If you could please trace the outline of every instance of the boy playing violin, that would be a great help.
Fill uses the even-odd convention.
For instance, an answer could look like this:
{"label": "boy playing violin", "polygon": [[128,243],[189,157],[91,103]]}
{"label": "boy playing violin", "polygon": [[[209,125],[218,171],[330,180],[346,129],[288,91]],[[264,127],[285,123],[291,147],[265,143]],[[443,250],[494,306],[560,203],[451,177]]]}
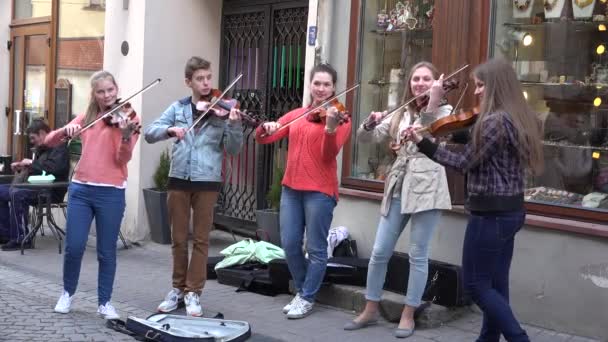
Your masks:
{"label": "boy playing violin", "polygon": [[[168,206],[172,237],[173,269],[172,288],[158,307],[158,312],[169,312],[177,309],[179,301],[185,301],[187,314],[191,316],[202,316],[203,312],[199,298],[206,280],[206,268],[208,255],[209,235],[213,221],[213,212],[221,186],[223,153],[237,154],[243,145],[243,135],[239,112],[233,108],[225,121],[214,115],[206,115],[193,130],[187,131],[202,113],[195,108],[200,101],[210,102],[212,90],[211,84],[212,74],[210,62],[195,56],[188,60],[185,67],[185,85],[191,89],[191,95],[171,104],[160,117],[145,129],[145,139],[149,144],[175,137],[177,141],[173,144],[168,187]],[[189,263],[188,232],[191,210],[193,210],[193,252]]]}

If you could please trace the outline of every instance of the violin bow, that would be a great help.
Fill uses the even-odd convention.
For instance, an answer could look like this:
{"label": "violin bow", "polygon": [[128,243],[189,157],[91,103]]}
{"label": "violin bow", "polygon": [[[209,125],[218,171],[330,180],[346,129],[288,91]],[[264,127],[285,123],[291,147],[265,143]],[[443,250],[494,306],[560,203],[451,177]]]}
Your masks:
{"label": "violin bow", "polygon": [[209,113],[213,106],[215,106],[219,101],[223,99],[223,98],[234,85],[244,76],[241,72],[225,89],[219,97],[218,97],[213,101],[211,103],[205,111],[193,122],[191,126],[187,129],[186,134],[189,132]]}
{"label": "violin bow", "polygon": [[467,83],[469,82],[465,83],[465,86],[461,92],[460,96],[456,104],[452,109],[452,111],[448,114],[451,115],[457,110],[457,109],[460,105],[463,99],[467,89],[468,89],[469,83]]}
{"label": "violin bow", "polygon": [[[404,108],[410,104],[417,99],[421,97],[430,93],[430,89],[429,89],[424,92],[414,97],[407,101],[403,104],[387,113],[386,115],[381,118],[380,122],[391,116],[398,111],[402,110]],[[445,76],[444,81],[451,78],[462,71],[469,67],[469,64],[466,64],[450,74],[446,77]]]}
{"label": "violin bow", "polygon": [[[343,91],[324,101],[324,102],[317,106],[313,108],[306,111],[299,116],[294,119],[283,125],[276,131],[272,134],[275,134],[280,131],[296,122],[301,119],[305,117],[306,117],[306,115],[319,109],[323,107],[328,104],[335,99],[352,91],[360,86],[359,82],[351,87]],[[265,133],[261,136],[266,136],[269,135]]]}
{"label": "violin bow", "polygon": [[69,138],[70,141],[77,136],[78,136],[101,120],[111,115],[115,112],[122,108],[129,100],[155,86],[161,82],[161,78],[158,78],[146,86],[123,101],[109,112],[105,113],[101,116],[90,123],[81,128],[79,132],[73,137]]}

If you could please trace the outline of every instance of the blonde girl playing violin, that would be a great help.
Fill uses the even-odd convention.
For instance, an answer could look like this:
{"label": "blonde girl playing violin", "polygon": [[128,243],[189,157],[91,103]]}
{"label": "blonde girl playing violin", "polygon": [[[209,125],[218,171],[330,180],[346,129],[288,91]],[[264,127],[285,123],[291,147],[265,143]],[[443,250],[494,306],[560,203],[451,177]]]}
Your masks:
{"label": "blonde girl playing violin", "polygon": [[47,146],[56,146],[69,138],[80,136],[82,143],[82,152],[69,186],[63,276],[64,289],[53,311],[60,313],[69,313],[78,282],[82,260],[92,221],[95,217],[97,234],[97,255],[99,263],[98,280],[98,314],[107,319],[116,319],[120,316],[110,302],[116,269],[116,244],[125,208],[125,190],[127,183],[127,164],[131,158],[133,148],[139,137],[133,133],[139,130],[139,119],[136,115],[131,118],[127,115],[117,115],[113,125],[101,120],[88,129],[81,132],[82,127],[92,122],[114,106],[117,101],[118,86],[112,74],[106,71],[98,71],[91,76],[91,95],[86,112],[79,115],[67,125],[49,133],[44,141]]}
{"label": "blonde girl playing violin", "polygon": [[[300,116],[309,109],[319,105],[334,95],[337,73],[330,65],[322,64],[314,67],[310,74],[310,90],[312,101],[311,106],[295,109],[285,114],[276,122],[268,122],[259,126],[256,132],[256,141],[261,144],[267,144],[288,137],[288,150],[286,171],[282,182],[283,186],[280,207],[281,244],[286,254],[287,263],[298,293],[282,310],[290,320],[306,317],[312,312],[315,298],[325,274],[328,256],[327,249],[327,238],[333,216],[333,211],[338,201],[337,155],[351,133],[351,122],[346,122],[340,125],[339,114],[335,107],[329,107],[321,118],[309,120],[300,120],[291,125],[286,126],[290,121]],[[308,261],[302,250],[304,233],[306,232]]]}
{"label": "blonde girl playing violin", "polygon": [[360,142],[369,142],[373,140],[380,143],[390,140],[396,157],[386,178],[379,222],[368,270],[366,297],[367,301],[364,311],[352,321],[345,325],[344,330],[357,330],[377,322],[379,315],[379,304],[386,275],[388,262],[394,250],[397,241],[410,219],[412,220],[409,247],[409,277],[406,298],[399,325],[395,332],[396,337],[404,338],[413,334],[415,326],[413,317],[416,308],[420,306],[428,275],[429,245],[443,209],[451,209],[451,204],[446,176],[444,168],[420,153],[415,145],[411,143],[401,144],[401,133],[409,126],[423,122],[429,123],[450,114],[452,107],[444,102],[443,75],[439,76],[435,67],[429,62],[420,62],[413,66],[410,72],[403,99],[404,101],[429,91],[429,97],[418,99],[401,112],[396,113],[390,118],[381,121],[383,113],[373,111],[367,121],[378,124],[368,132],[362,124],[357,133]]}

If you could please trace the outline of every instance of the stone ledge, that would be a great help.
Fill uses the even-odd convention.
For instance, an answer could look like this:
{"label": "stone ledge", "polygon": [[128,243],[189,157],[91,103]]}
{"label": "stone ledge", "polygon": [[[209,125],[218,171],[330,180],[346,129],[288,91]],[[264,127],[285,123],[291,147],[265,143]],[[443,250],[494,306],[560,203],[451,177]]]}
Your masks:
{"label": "stone ledge", "polygon": [[[320,304],[328,305],[350,311],[361,312],[365,305],[365,288],[354,286],[331,284],[333,285],[323,286],[319,292],[316,299]],[[423,329],[435,328],[460,318],[467,314],[474,312],[473,306],[453,308],[448,308],[437,305],[431,305],[416,316],[416,326]],[[384,291],[380,307],[383,318],[390,322],[398,322],[400,318],[403,305],[403,296],[392,292]]]}

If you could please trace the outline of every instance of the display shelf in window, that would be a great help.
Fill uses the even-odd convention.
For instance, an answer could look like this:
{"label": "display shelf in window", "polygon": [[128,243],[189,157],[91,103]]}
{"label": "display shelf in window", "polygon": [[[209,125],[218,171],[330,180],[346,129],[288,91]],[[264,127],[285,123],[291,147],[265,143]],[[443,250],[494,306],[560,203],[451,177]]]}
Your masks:
{"label": "display shelf in window", "polygon": [[[525,199],[534,210],[552,216],[564,215],[584,219],[604,217],[608,214],[608,50],[608,34],[605,14],[584,19],[576,17],[569,0],[563,10],[543,8],[543,1],[519,2],[493,0],[493,13],[490,32],[490,52],[492,56],[510,59],[521,83],[524,95],[529,105],[542,121],[545,169],[541,174],[528,178]],[[514,8],[518,3],[526,8]]]}

